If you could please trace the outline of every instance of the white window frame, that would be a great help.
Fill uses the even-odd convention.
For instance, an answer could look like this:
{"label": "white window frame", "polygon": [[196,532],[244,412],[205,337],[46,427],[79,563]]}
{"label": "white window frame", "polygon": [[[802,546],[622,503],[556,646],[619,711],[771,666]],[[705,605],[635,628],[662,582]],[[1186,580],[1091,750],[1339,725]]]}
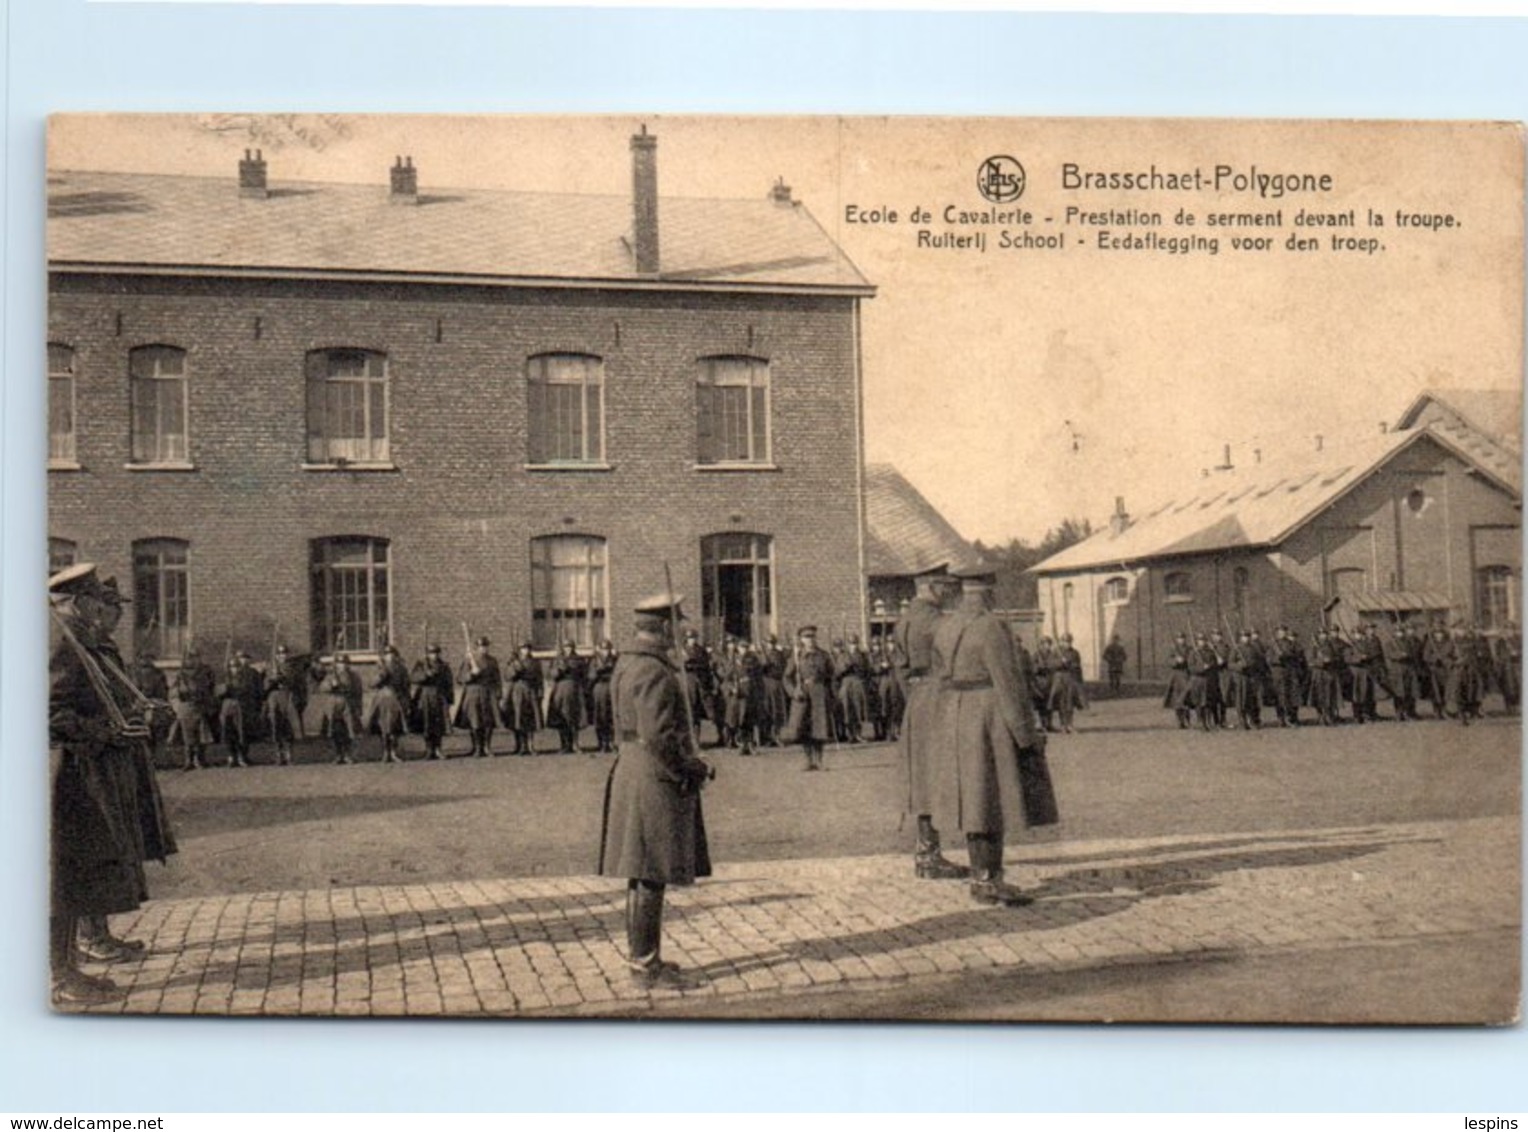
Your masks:
{"label": "white window frame", "polygon": [[[1475,578],[1476,620],[1480,629],[1488,632],[1504,630],[1507,620],[1520,624],[1519,608],[1520,596],[1517,572],[1510,566],[1497,564],[1477,568]],[[1504,600],[1505,615],[1500,618],[1493,617],[1492,602],[1488,601],[1492,588],[1500,587]]]}
{"label": "white window frame", "polygon": [[[192,641],[191,553],[189,540],[157,537],[134,541],[132,548],[133,574],[133,632],[135,655],[141,655],[146,647],[152,650],[158,660],[178,662]],[[180,580],[179,586],[170,586],[172,577]]]}
{"label": "white window frame", "polygon": [[[189,396],[190,380],[189,356],[185,349],[167,344],[145,344],[129,351],[131,443],[131,466],[185,468],[191,465]],[[140,390],[146,386],[153,390],[154,420],[152,434],[146,436],[140,426],[139,406]],[[181,429],[179,436],[181,451],[175,452],[173,441],[175,434],[167,431],[164,422],[167,408],[178,395],[179,400]],[[179,360],[179,372],[169,372],[162,363],[172,358]]]}
{"label": "white window frame", "polygon": [[[54,469],[77,469],[77,402],[75,361],[76,353],[74,348],[62,343],[49,342],[48,349],[49,439],[48,465]],[[55,398],[62,396],[65,389],[67,394],[68,430],[62,434],[53,430]],[[66,357],[67,365],[59,364]],[[63,442],[55,443],[61,436]]]}
{"label": "white window frame", "polygon": [[[746,355],[719,355],[700,358],[696,391],[697,467],[745,468],[772,467],[772,381],[771,364],[767,359]],[[746,451],[740,457],[727,448],[719,426],[726,420],[726,411],[717,400],[723,390],[744,390],[742,435],[746,440]],[[710,428],[709,451],[706,439],[708,424]],[[755,397],[754,390],[762,391],[762,397]]]}
{"label": "white window frame", "polygon": [[[369,535],[340,535],[313,539],[310,543],[310,603],[313,619],[311,638],[314,651],[322,656],[338,652],[364,657],[375,656],[392,638],[392,620],[395,607],[391,540]],[[363,578],[365,614],[363,619],[336,618],[336,576],[358,575]],[[344,550],[362,548],[366,550],[366,562],[359,566],[334,562]],[[346,624],[350,620],[364,620],[365,639],[353,639]],[[377,583],[379,576],[385,582],[380,589]]]}
{"label": "white window frame", "polygon": [[[359,347],[327,347],[309,352],[306,359],[307,405],[306,466],[312,469],[341,468],[391,468],[391,367],[385,352]],[[363,435],[336,437],[332,399],[341,392],[353,392],[359,389]],[[380,436],[373,437],[376,407],[373,394],[378,387],[381,391],[380,403],[381,420]],[[358,374],[343,372],[344,364],[360,360],[362,372]]]}
{"label": "white window frame", "polygon": [[[1178,570],[1165,573],[1163,577],[1163,585],[1164,601],[1168,603],[1189,603],[1195,600],[1192,572],[1187,570]],[[1174,593],[1174,581],[1180,579],[1179,592]]]}
{"label": "white window frame", "polygon": [[[606,449],[605,427],[607,398],[603,357],[575,352],[548,352],[529,356],[526,365],[527,422],[527,466],[533,468],[604,468]],[[557,411],[552,404],[552,389],[579,389],[577,397],[578,441],[576,454],[570,454],[571,445],[562,442],[571,438],[554,426],[553,418]]]}
{"label": "white window frame", "polygon": [[[579,648],[591,649],[608,636],[610,571],[608,540],[603,536],[584,533],[568,533],[534,537],[530,541],[531,597],[531,641],[536,652],[549,652],[559,649],[564,642],[571,641]],[[571,588],[584,599],[581,604],[553,605],[553,596],[559,589],[556,579],[563,573],[583,575]]]}

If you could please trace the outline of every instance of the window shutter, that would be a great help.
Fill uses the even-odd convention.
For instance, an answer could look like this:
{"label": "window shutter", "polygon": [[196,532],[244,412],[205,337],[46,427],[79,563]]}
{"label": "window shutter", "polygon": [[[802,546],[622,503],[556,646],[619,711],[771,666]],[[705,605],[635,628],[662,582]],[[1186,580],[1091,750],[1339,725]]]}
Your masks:
{"label": "window shutter", "polygon": [[327,355],[321,351],[309,352],[306,359],[307,422],[308,458],[310,462],[321,463],[328,461],[326,415]]}
{"label": "window shutter", "polygon": [[714,387],[708,384],[697,384],[697,462],[701,464],[709,464],[717,462],[716,448],[718,392]]}

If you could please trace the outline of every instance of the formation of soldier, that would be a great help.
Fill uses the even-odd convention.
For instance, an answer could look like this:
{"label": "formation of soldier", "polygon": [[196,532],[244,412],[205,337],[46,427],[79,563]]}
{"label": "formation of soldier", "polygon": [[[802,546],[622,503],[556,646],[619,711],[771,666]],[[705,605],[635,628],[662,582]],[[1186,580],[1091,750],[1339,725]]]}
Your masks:
{"label": "formation of soldier", "polygon": [[[1232,640],[1218,630],[1177,636],[1167,658],[1170,677],[1163,705],[1175,713],[1179,727],[1212,731],[1231,728],[1258,729],[1269,723],[1281,727],[1421,719],[1424,702],[1434,719],[1451,719],[1465,725],[1481,717],[1483,701],[1491,689],[1501,693],[1506,711],[1515,715],[1520,704],[1521,633],[1511,622],[1494,640],[1465,625],[1435,626],[1429,631],[1403,623],[1383,633],[1372,622],[1350,631],[1325,624],[1314,633],[1309,648],[1289,626],[1278,626],[1270,643],[1254,628],[1243,629]],[[1386,715],[1379,706],[1387,700],[1390,706]]]}

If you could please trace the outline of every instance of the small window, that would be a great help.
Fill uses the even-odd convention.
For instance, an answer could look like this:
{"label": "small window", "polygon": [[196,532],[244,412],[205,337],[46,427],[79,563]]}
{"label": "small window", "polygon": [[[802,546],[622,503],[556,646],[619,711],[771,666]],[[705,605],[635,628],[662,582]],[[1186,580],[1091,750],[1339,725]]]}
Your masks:
{"label": "small window", "polygon": [[150,539],[133,543],[134,604],[133,609],[135,655],[150,653],[162,660],[180,660],[190,640],[189,591],[189,544],[182,539]]}
{"label": "small window", "polygon": [[1129,580],[1123,576],[1110,578],[1104,582],[1103,593],[1104,601],[1108,604],[1123,604],[1129,600]]}
{"label": "small window", "polygon": [[606,636],[607,584],[606,541],[598,536],[569,535],[540,537],[531,540],[532,640],[536,648],[546,650],[571,642],[580,647],[591,648]]}
{"label": "small window", "polygon": [[599,357],[571,354],[546,354],[533,357],[528,362],[527,381],[529,405],[529,462],[533,464],[600,463],[604,458],[603,435],[603,362]]}
{"label": "small window", "polygon": [[58,572],[76,564],[78,560],[78,545],[71,540],[50,537],[48,541],[48,569],[50,577]]}
{"label": "small window", "polygon": [[1427,506],[1428,500],[1426,493],[1420,488],[1415,488],[1406,494],[1406,505],[1411,514],[1421,514]]}
{"label": "small window", "polygon": [[74,352],[72,348],[58,344],[48,344],[49,436],[49,465],[73,466],[76,460]]}
{"label": "small window", "polygon": [[174,347],[155,345],[131,350],[129,362],[132,397],[132,461],[138,464],[185,464],[189,462],[188,410],[188,383],[185,351]]}
{"label": "small window", "polygon": [[308,460],[316,464],[385,463],[390,459],[388,369],[386,355],[375,351],[345,348],[313,351],[307,356]]}
{"label": "small window", "polygon": [[1166,574],[1164,578],[1164,589],[1165,599],[1170,602],[1187,602],[1193,600],[1192,576],[1186,571],[1179,571]]}
{"label": "small window", "polygon": [[376,652],[390,639],[390,548],[388,540],[363,536],[317,539],[311,545],[312,587],[312,644],[315,652]]}
{"label": "small window", "polygon": [[1486,631],[1497,631],[1505,629],[1509,621],[1518,622],[1518,588],[1514,571],[1508,566],[1491,566],[1478,569],[1476,579],[1477,619],[1480,628]]}
{"label": "small window", "polygon": [[698,464],[768,463],[770,459],[769,363],[761,359],[742,357],[702,358],[697,387]]}

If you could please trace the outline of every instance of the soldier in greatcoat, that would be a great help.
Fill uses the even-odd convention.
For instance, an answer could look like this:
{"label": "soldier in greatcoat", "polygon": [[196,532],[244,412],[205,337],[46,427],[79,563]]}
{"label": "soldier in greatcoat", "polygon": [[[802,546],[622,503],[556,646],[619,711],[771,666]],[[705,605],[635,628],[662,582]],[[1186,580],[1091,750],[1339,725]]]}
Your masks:
{"label": "soldier in greatcoat", "polygon": [[1031,659],[1033,675],[1032,697],[1041,727],[1047,732],[1055,730],[1051,697],[1054,673],[1059,661],[1054,640],[1048,636],[1041,636]]}
{"label": "soldier in greatcoat", "polygon": [[425,758],[429,760],[443,760],[442,743],[450,728],[451,707],[454,697],[454,679],[449,665],[444,662],[439,644],[430,644],[427,649],[425,658],[416,663],[410,674],[411,694],[414,716],[425,744]]}
{"label": "soldier in greatcoat", "polygon": [[892,638],[902,665],[898,676],[907,696],[898,743],[906,784],[905,812],[914,816],[916,822],[915,875],[921,879],[964,879],[971,870],[951,862],[942,855],[941,836],[933,817],[933,786],[938,742],[940,694],[938,673],[933,672],[933,639],[944,609],[956,596],[960,584],[945,573],[944,563],[915,578],[916,593],[893,628]]}
{"label": "soldier in greatcoat", "polygon": [[1205,732],[1219,730],[1224,716],[1220,677],[1224,659],[1205,634],[1199,633],[1189,654],[1188,665],[1189,686],[1185,702],[1196,710],[1201,727]]}
{"label": "soldier in greatcoat", "polygon": [[1114,634],[1101,655],[1106,670],[1110,696],[1120,696],[1124,671],[1128,658],[1128,653],[1118,634]]}
{"label": "soldier in greatcoat", "polygon": [[698,729],[702,720],[710,719],[717,730],[719,744],[721,725],[716,705],[715,673],[712,655],[702,642],[696,630],[690,629],[685,632],[682,660],[681,678],[686,696],[689,700],[691,715]]}
{"label": "soldier in greatcoat", "polygon": [[1472,627],[1460,624],[1454,628],[1446,659],[1446,705],[1448,713],[1465,725],[1480,717],[1483,692],[1484,657]]}
{"label": "soldier in greatcoat", "polygon": [[966,835],[971,868],[971,896],[979,903],[1012,906],[1030,903],[1032,898],[1004,882],[1003,848],[1006,837],[1022,829],[1054,824],[1058,819],[1056,800],[1044,754],[1045,740],[1036,721],[1026,672],[1008,627],[989,611],[996,577],[981,565],[954,571],[963,584],[960,605],[938,621],[932,640],[932,670],[941,679],[937,749],[931,777],[932,815],[936,828],[957,829]]}
{"label": "soldier in greatcoat", "polygon": [[902,718],[906,707],[905,693],[899,669],[902,665],[900,651],[892,637],[888,636],[874,642],[871,648],[871,663],[875,693],[875,737],[877,741],[898,742]]}
{"label": "soldier in greatcoat", "polygon": [[361,731],[360,716],[363,694],[361,678],[351,667],[347,653],[337,653],[330,668],[318,671],[318,693],[316,701],[320,716],[321,733],[328,736],[333,747],[336,765],[353,764],[353,747],[355,738]]}
{"label": "soldier in greatcoat", "polygon": [[1316,631],[1310,658],[1311,674],[1310,703],[1323,725],[1331,726],[1341,723],[1342,675],[1346,668],[1346,661],[1342,644],[1335,633],[1323,628]]}
{"label": "soldier in greatcoat", "polygon": [[1270,663],[1275,694],[1274,698],[1278,719],[1283,727],[1299,726],[1299,711],[1304,698],[1304,679],[1306,660],[1303,647],[1290,628],[1281,625],[1277,628]]}
{"label": "soldier in greatcoat", "polygon": [[551,693],[549,701],[548,724],[558,732],[560,743],[560,753],[570,754],[575,752],[579,732],[583,725],[584,688],[587,672],[585,661],[578,655],[574,642],[566,641],[559,656],[554,659],[550,668]]}
{"label": "soldier in greatcoat", "polygon": [[760,725],[761,745],[778,746],[780,732],[785,725],[790,710],[789,699],[784,682],[784,674],[790,655],[780,644],[775,634],[769,634],[761,652],[762,685],[764,702],[761,710]]}
{"label": "soldier in greatcoat", "polygon": [[1233,705],[1236,709],[1239,726],[1245,730],[1261,727],[1258,653],[1253,647],[1250,630],[1243,630],[1236,643],[1231,648],[1228,662],[1231,675],[1230,684]]}
{"label": "soldier in greatcoat", "polygon": [[230,656],[223,684],[218,687],[220,738],[228,753],[227,762],[228,767],[247,767],[249,753],[259,718],[263,695],[263,686],[259,672],[252,666],[248,652],[240,651]]}
{"label": "soldier in greatcoat", "polygon": [[1354,721],[1358,723],[1378,721],[1378,699],[1380,691],[1388,681],[1385,670],[1383,645],[1373,625],[1366,623],[1358,627],[1352,643],[1352,697]]}
{"label": "soldier in greatcoat", "polygon": [[169,683],[164,671],[159,668],[156,656],[152,649],[146,647],[139,650],[135,658],[131,679],[143,695],[160,706],[146,714],[145,723],[149,729],[148,747],[150,755],[150,765],[157,767],[162,764],[166,740],[174,717],[169,705]]}
{"label": "soldier in greatcoat", "polygon": [[1187,729],[1190,724],[1193,706],[1189,701],[1190,678],[1189,671],[1192,649],[1186,634],[1179,633],[1168,655],[1169,681],[1163,701],[1163,707],[1173,709],[1180,729]]}
{"label": "soldier in greatcoat", "polygon": [[1052,652],[1052,667],[1047,707],[1048,713],[1056,715],[1061,732],[1072,733],[1076,710],[1085,705],[1081,653],[1073,646],[1073,636],[1065,632]]}
{"label": "soldier in greatcoat", "polygon": [[823,746],[834,739],[833,689],[833,666],[829,654],[817,646],[815,626],[807,625],[798,630],[798,645],[788,661],[784,677],[791,705],[783,737],[786,743],[800,743],[805,755],[804,771],[823,770]]}
{"label": "soldier in greatcoat", "polygon": [[178,742],[184,751],[183,768],[188,771],[205,766],[205,747],[212,741],[213,725],[217,712],[216,678],[211,668],[202,661],[195,646],[191,646],[185,652],[173,682],[171,704],[174,717],[168,742],[172,746]]}
{"label": "soldier in greatcoat", "polygon": [[469,650],[458,673],[458,683],[461,687],[461,701],[457,710],[455,724],[470,731],[473,757],[486,758],[492,755],[492,741],[502,689],[502,679],[499,661],[489,653],[490,641],[486,636],[479,636]]}
{"label": "soldier in greatcoat", "polygon": [[383,747],[383,763],[402,763],[399,748],[401,736],[407,732],[407,706],[410,696],[410,673],[395,646],[388,644],[384,648],[377,672],[372,681],[372,698],[366,715],[365,731],[381,735]]}
{"label": "soldier in greatcoat", "polygon": [[1423,657],[1426,673],[1428,698],[1432,704],[1436,719],[1444,719],[1447,714],[1447,694],[1449,657],[1452,647],[1448,631],[1443,625],[1436,625],[1428,636],[1423,648]]}
{"label": "soldier in greatcoat", "polygon": [[753,755],[757,733],[757,722],[762,703],[761,662],[753,647],[735,644],[727,665],[723,692],[726,730],[730,746],[738,748],[742,755]]}
{"label": "soldier in greatcoat", "polygon": [[112,579],[101,581],[93,564],[81,563],[54,574],[49,581],[50,610],[60,638],[50,660],[49,759],[52,792],[50,946],[53,1001],[62,1006],[98,1004],[120,996],[111,979],[80,970],[80,958],[104,962],[135,958],[147,950],[142,942],[120,938],[111,933],[108,916],[136,909],[147,897],[143,862],[164,859],[176,849],[149,760],[147,713],[161,706],[133,683],[112,638],[125,602]]}
{"label": "soldier in greatcoat", "polygon": [[613,704],[611,693],[611,681],[618,656],[611,641],[607,639],[601,641],[590,664],[588,672],[590,701],[597,746],[597,750],[603,754],[615,751]]}
{"label": "soldier in greatcoat", "polygon": [[1418,720],[1417,707],[1421,688],[1419,643],[1409,624],[1401,623],[1389,638],[1382,641],[1382,652],[1398,720]]}
{"label": "soldier in greatcoat", "polygon": [[857,744],[863,740],[863,724],[869,717],[869,702],[867,684],[869,673],[869,660],[857,634],[851,634],[841,652],[834,657],[837,686],[837,701],[844,735],[848,743]]}
{"label": "soldier in greatcoat", "polygon": [[503,699],[501,707],[504,724],[515,736],[514,755],[530,755],[534,753],[534,735],[541,725],[541,705],[543,690],[543,677],[540,664],[533,655],[532,645],[526,641],[520,645],[516,656],[509,661],[503,676]]}
{"label": "soldier in greatcoat", "polygon": [[671,625],[683,616],[678,595],[663,594],[637,604],[634,643],[618,658],[610,681],[618,752],[607,783],[599,862],[600,875],[627,879],[626,917],[627,962],[639,987],[682,984],[677,966],[661,959],[663,906],[667,885],[687,885],[712,873],[701,807],[701,786],[713,775],[710,766],[700,757],[676,667],[667,655],[674,644]]}
{"label": "soldier in greatcoat", "polygon": [[1522,642],[1521,633],[1515,622],[1508,620],[1501,634],[1496,638],[1493,648],[1493,661],[1495,681],[1503,696],[1505,710],[1510,714],[1518,714],[1521,696],[1522,664]]}
{"label": "soldier in greatcoat", "polygon": [[294,741],[303,735],[302,721],[310,679],[310,663],[307,656],[292,657],[285,645],[277,645],[269,669],[264,680],[264,700],[262,709],[268,733],[277,748],[277,765],[291,765]]}

